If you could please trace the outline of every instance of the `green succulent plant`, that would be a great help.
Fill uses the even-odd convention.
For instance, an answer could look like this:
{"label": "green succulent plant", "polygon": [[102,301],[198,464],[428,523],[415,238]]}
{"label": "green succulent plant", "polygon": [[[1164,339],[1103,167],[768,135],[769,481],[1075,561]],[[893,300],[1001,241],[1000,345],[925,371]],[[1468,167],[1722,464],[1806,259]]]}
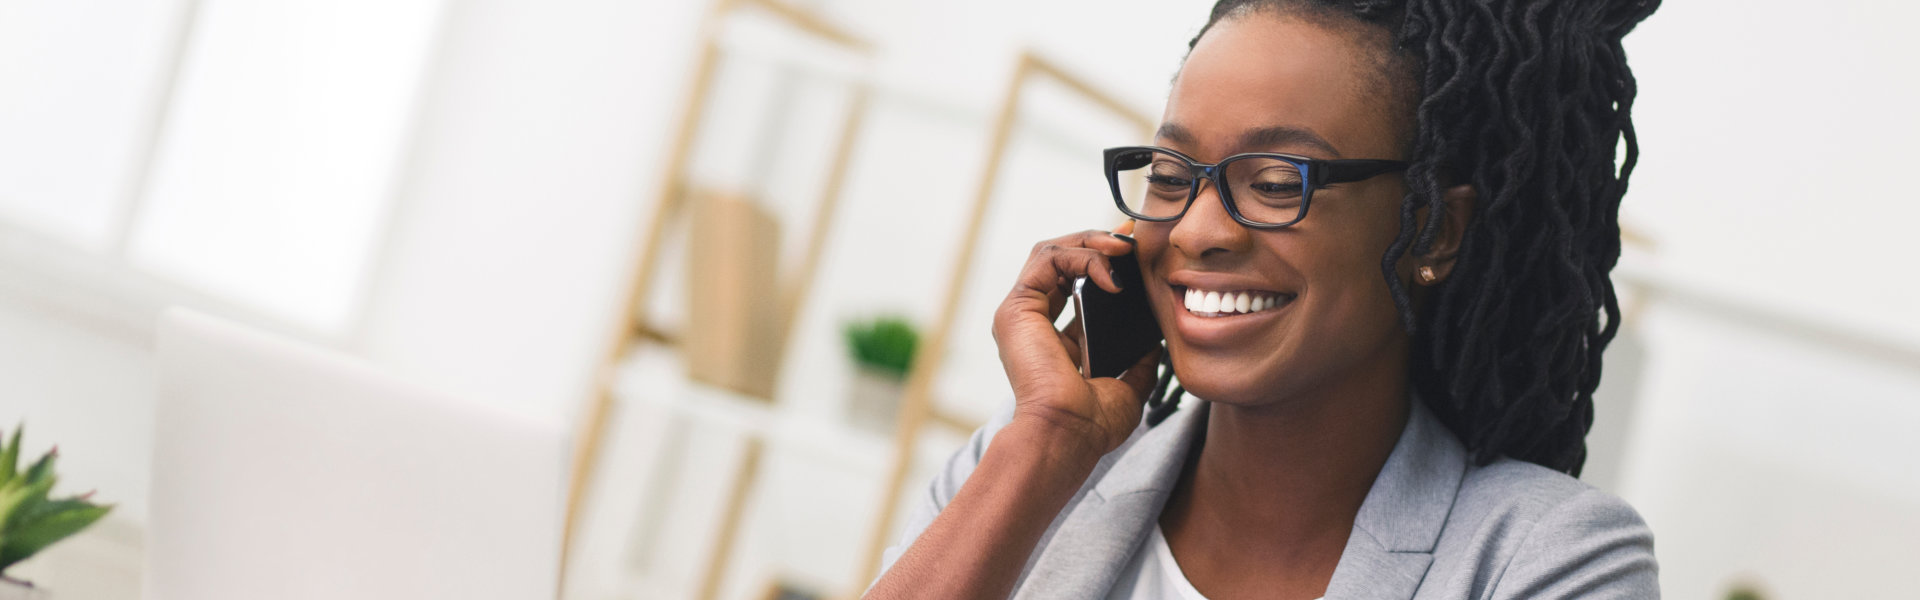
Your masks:
{"label": "green succulent plant", "polygon": [[60,499],[50,499],[49,495],[57,478],[53,471],[58,448],[48,452],[24,470],[18,469],[24,425],[14,431],[9,441],[0,445],[0,577],[9,568],[52,544],[78,532],[100,519],[112,509],[111,505],[97,505],[90,502],[87,494]]}
{"label": "green succulent plant", "polygon": [[844,328],[845,337],[853,358],[858,364],[898,379],[905,379],[911,366],[918,342],[918,333],[912,324],[903,318],[895,317],[882,317],[848,324]]}

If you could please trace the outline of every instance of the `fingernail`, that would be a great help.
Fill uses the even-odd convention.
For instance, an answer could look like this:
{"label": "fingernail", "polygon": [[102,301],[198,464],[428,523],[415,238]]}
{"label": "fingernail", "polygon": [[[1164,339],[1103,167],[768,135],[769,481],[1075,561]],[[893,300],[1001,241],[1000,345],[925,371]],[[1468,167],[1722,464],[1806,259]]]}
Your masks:
{"label": "fingernail", "polygon": [[1131,244],[1137,244],[1135,239],[1127,235],[1113,232],[1109,232],[1110,236]]}

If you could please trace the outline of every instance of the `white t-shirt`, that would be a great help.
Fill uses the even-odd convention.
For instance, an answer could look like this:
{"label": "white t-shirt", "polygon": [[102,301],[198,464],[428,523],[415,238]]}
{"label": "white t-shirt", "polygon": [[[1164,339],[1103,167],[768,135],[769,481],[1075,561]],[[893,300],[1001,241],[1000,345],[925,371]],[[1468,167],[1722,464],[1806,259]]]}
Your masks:
{"label": "white t-shirt", "polygon": [[1208,600],[1195,589],[1181,571],[1159,526],[1155,524],[1144,547],[1134,554],[1107,597],[1107,600]]}

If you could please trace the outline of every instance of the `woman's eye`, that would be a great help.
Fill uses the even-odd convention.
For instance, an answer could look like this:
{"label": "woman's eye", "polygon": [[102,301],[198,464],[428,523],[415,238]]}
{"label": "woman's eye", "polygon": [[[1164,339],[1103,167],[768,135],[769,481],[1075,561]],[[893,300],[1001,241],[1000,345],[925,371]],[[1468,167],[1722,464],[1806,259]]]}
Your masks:
{"label": "woman's eye", "polygon": [[1156,186],[1164,186],[1185,188],[1191,186],[1191,181],[1186,179],[1173,176],[1163,175],[1149,175],[1146,181]]}
{"label": "woman's eye", "polygon": [[1302,190],[1299,182],[1259,182],[1248,186],[1264,196],[1275,197],[1290,197],[1299,196]]}

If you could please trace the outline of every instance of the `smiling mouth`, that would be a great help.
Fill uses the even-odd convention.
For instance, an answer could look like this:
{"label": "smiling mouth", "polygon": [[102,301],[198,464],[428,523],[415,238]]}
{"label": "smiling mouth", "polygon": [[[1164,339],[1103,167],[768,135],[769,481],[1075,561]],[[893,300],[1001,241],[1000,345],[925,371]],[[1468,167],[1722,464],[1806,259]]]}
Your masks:
{"label": "smiling mouth", "polygon": [[1203,290],[1181,286],[1173,286],[1176,294],[1184,296],[1184,307],[1190,314],[1205,318],[1220,318],[1254,314],[1277,309],[1286,306],[1294,299],[1296,295],[1260,290]]}

